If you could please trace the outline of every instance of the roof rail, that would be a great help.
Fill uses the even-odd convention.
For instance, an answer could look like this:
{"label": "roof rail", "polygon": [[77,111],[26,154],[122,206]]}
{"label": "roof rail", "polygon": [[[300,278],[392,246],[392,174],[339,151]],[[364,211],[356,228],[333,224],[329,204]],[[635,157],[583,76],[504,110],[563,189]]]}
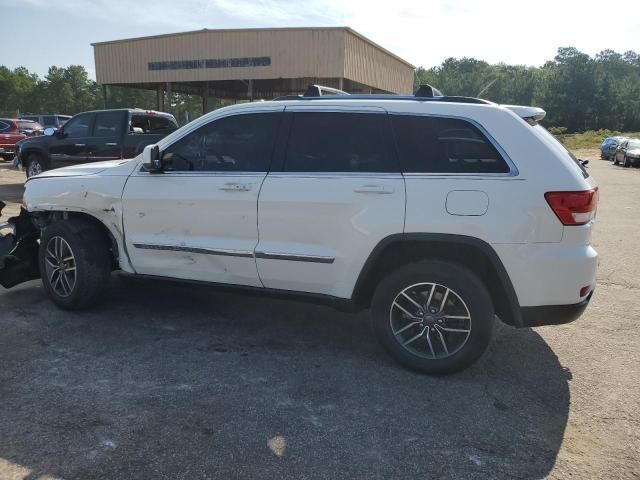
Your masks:
{"label": "roof rail", "polygon": [[414,95],[382,94],[350,94],[341,90],[314,84],[309,86],[303,95],[287,95],[274,98],[275,101],[292,100],[398,100],[431,101],[440,102],[478,104],[491,104],[492,102],[477,98],[472,97],[454,96],[445,96],[437,89],[429,85],[421,85],[416,91]]}
{"label": "roof rail", "polygon": [[440,91],[428,84],[423,84],[418,87],[414,94],[415,97],[423,98],[427,98],[440,97],[445,96]]}
{"label": "roof rail", "polygon": [[334,95],[350,95],[346,92],[338,89],[319,85],[315,84],[311,84],[304,93],[302,97],[319,97],[327,94]]}

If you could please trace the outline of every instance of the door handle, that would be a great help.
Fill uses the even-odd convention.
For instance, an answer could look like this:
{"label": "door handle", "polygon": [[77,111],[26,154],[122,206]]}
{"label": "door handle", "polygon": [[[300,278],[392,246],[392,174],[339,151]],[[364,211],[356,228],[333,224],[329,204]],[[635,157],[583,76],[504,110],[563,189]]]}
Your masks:
{"label": "door handle", "polygon": [[229,182],[218,188],[221,190],[226,191],[249,191],[253,188],[251,184],[244,184],[233,182]]}
{"label": "door handle", "polygon": [[74,145],[77,147],[84,147],[87,145],[85,144],[78,143]]}
{"label": "door handle", "polygon": [[385,194],[390,194],[394,192],[394,188],[390,186],[378,185],[363,185],[354,188],[354,192],[359,193]]}
{"label": "door handle", "polygon": [[104,145],[111,147],[114,147],[118,145],[116,142],[108,142]]}

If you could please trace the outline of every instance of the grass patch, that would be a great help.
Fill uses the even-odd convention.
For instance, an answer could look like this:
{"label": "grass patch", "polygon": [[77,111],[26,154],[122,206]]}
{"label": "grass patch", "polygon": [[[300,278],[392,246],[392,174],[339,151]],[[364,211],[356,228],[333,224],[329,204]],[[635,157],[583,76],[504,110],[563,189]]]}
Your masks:
{"label": "grass patch", "polygon": [[640,138],[640,132],[627,132],[627,133],[603,129],[596,131],[591,130],[580,134],[558,135],[558,139],[569,149],[581,149],[598,148],[604,139],[611,136],[624,136],[632,138]]}

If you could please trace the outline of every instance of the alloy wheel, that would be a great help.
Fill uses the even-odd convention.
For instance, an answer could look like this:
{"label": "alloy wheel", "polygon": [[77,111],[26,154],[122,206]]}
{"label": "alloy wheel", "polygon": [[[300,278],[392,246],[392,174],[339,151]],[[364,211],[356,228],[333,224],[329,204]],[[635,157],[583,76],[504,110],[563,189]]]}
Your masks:
{"label": "alloy wheel", "polygon": [[31,177],[39,174],[43,172],[42,166],[39,161],[35,160],[30,162],[29,163],[27,169],[28,177]]}
{"label": "alloy wheel", "polygon": [[76,282],[76,263],[74,255],[68,243],[61,236],[53,236],[47,244],[45,255],[45,264],[47,279],[49,284],[56,294],[62,297],[68,297],[73,292]]}
{"label": "alloy wheel", "polygon": [[443,285],[435,283],[419,283],[407,287],[397,294],[391,305],[389,315],[390,327],[395,338],[402,347],[412,354],[426,359],[442,359],[450,357],[456,353],[466,344],[471,332],[471,315],[467,306],[460,296],[453,290]]}

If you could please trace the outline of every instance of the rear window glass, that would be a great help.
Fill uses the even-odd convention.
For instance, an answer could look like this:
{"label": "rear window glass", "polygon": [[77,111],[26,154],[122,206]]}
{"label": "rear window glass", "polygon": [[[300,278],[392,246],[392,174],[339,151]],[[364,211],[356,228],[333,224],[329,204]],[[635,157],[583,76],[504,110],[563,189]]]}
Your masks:
{"label": "rear window glass", "polygon": [[177,124],[173,118],[169,117],[154,115],[134,114],[131,118],[131,131],[137,133],[160,133],[178,128]]}
{"label": "rear window glass", "polygon": [[12,127],[12,123],[8,121],[4,120],[0,120],[0,132],[7,131],[11,129]]}
{"label": "rear window glass", "polygon": [[298,113],[294,114],[285,161],[285,170],[293,172],[399,172],[393,149],[393,143],[388,116],[383,114],[337,113],[320,112],[316,113]]}
{"label": "rear window glass", "polygon": [[578,167],[584,178],[588,178],[590,175],[588,171],[579,159],[568,149],[553,135],[541,125],[536,122],[532,126],[543,134],[544,136],[552,141],[556,148],[558,148],[569,156],[577,167]]}
{"label": "rear window glass", "polygon": [[509,167],[498,151],[477,127],[467,121],[459,119],[404,115],[392,115],[392,121],[403,171],[411,173],[509,173]]}

